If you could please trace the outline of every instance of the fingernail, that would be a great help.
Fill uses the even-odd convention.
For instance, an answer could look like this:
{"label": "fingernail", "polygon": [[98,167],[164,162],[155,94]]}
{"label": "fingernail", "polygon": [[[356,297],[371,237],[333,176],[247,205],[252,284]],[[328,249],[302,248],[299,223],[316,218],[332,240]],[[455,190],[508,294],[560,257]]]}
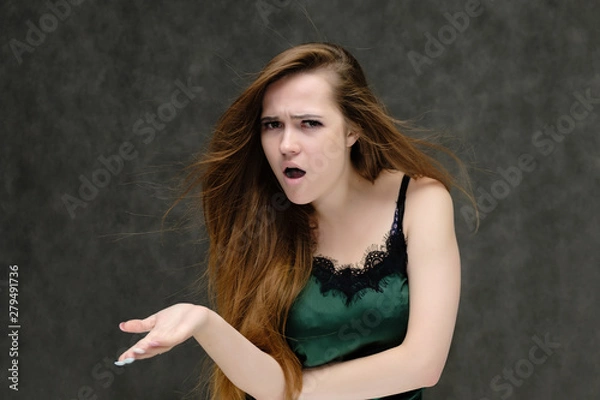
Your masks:
{"label": "fingernail", "polygon": [[145,354],[145,350],[144,350],[140,348],[133,348],[132,351],[137,354]]}
{"label": "fingernail", "polygon": [[114,362],[115,365],[120,366],[124,366],[124,365],[133,363],[136,360],[133,358],[127,358],[122,361],[118,361]]}

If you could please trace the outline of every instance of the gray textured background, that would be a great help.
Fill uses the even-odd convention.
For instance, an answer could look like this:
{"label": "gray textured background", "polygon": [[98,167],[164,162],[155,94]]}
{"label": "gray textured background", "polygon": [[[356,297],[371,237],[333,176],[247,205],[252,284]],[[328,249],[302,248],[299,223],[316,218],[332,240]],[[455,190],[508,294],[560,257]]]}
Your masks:
{"label": "gray textured background", "polygon": [[[8,265],[18,264],[20,321],[19,348],[19,392],[9,391],[10,399],[179,399],[193,387],[204,352],[191,341],[162,356],[120,370],[109,367],[121,347],[129,344],[131,337],[118,331],[118,321],[148,315],[177,301],[204,301],[190,287],[203,266],[205,244],[196,244],[202,236],[200,228],[159,235],[160,217],[173,197],[168,189],[182,164],[201,149],[216,119],[265,61],[292,44],[315,40],[330,40],[348,47],[361,62],[374,88],[397,118],[422,116],[421,125],[458,137],[464,144],[461,155],[470,165],[474,188],[487,212],[479,232],[473,236],[466,199],[456,196],[456,223],[463,264],[462,302],[452,350],[440,383],[426,392],[426,400],[567,399],[598,399],[598,294],[599,181],[598,136],[600,102],[574,106],[580,94],[600,98],[599,8],[594,1],[482,1],[479,16],[469,18],[469,26],[453,36],[444,13],[464,12],[470,1],[318,1],[314,0],[206,1],[84,1],[57,20],[45,1],[3,1],[0,7],[1,81],[1,232],[0,249],[2,310],[6,310]],[[100,158],[118,154],[120,149],[131,158],[106,181]],[[1,311],[2,391],[7,390],[7,311]],[[547,339],[559,345],[538,365],[527,361],[537,341]],[[179,82],[193,86],[190,103],[175,110],[168,104]],[[95,175],[105,185],[83,202],[79,192],[81,182]],[[516,169],[524,159],[521,181],[506,182],[500,171]],[[427,37],[441,35],[444,43],[439,55],[426,48]],[[167,122],[154,128],[144,121],[147,113],[160,113]],[[563,138],[536,132],[559,124],[568,132]],[[64,201],[67,195],[82,202],[70,212]],[[419,67],[410,62],[416,56],[432,56]],[[42,38],[34,34],[41,21],[48,33]],[[174,211],[171,223],[183,215],[183,206]]]}

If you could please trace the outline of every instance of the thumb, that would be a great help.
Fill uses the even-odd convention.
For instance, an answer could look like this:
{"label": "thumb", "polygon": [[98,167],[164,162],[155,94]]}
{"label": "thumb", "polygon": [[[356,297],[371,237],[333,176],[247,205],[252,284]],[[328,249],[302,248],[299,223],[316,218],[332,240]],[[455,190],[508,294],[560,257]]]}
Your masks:
{"label": "thumb", "polygon": [[153,315],[142,320],[138,319],[134,319],[119,323],[119,327],[122,331],[132,333],[139,333],[148,332],[154,328],[156,321],[156,317],[157,316]]}

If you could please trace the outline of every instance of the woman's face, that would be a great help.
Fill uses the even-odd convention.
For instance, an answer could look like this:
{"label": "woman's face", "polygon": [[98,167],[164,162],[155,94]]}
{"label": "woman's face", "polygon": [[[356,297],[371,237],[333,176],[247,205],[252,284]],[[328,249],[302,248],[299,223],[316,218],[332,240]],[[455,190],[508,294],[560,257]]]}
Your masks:
{"label": "woman's face", "polygon": [[348,180],[351,172],[350,149],[358,137],[351,131],[335,101],[330,82],[334,77],[332,72],[321,70],[312,72],[300,73],[285,77],[275,82],[268,87],[263,99],[261,121],[261,143],[266,157],[276,177],[289,200],[296,204],[304,204],[313,203],[316,207],[319,201],[324,201],[335,196]]}

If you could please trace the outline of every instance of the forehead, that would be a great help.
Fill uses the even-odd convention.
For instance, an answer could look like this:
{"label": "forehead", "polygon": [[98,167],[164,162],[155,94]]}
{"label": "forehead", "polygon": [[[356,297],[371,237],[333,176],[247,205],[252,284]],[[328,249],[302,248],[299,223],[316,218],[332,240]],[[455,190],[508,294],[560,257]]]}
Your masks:
{"label": "forehead", "polygon": [[337,109],[333,94],[332,81],[331,73],[327,71],[315,71],[313,72],[303,72],[284,77],[268,86],[263,99],[263,114],[268,114],[282,112],[299,112],[306,108],[319,108],[326,112],[329,109]]}

